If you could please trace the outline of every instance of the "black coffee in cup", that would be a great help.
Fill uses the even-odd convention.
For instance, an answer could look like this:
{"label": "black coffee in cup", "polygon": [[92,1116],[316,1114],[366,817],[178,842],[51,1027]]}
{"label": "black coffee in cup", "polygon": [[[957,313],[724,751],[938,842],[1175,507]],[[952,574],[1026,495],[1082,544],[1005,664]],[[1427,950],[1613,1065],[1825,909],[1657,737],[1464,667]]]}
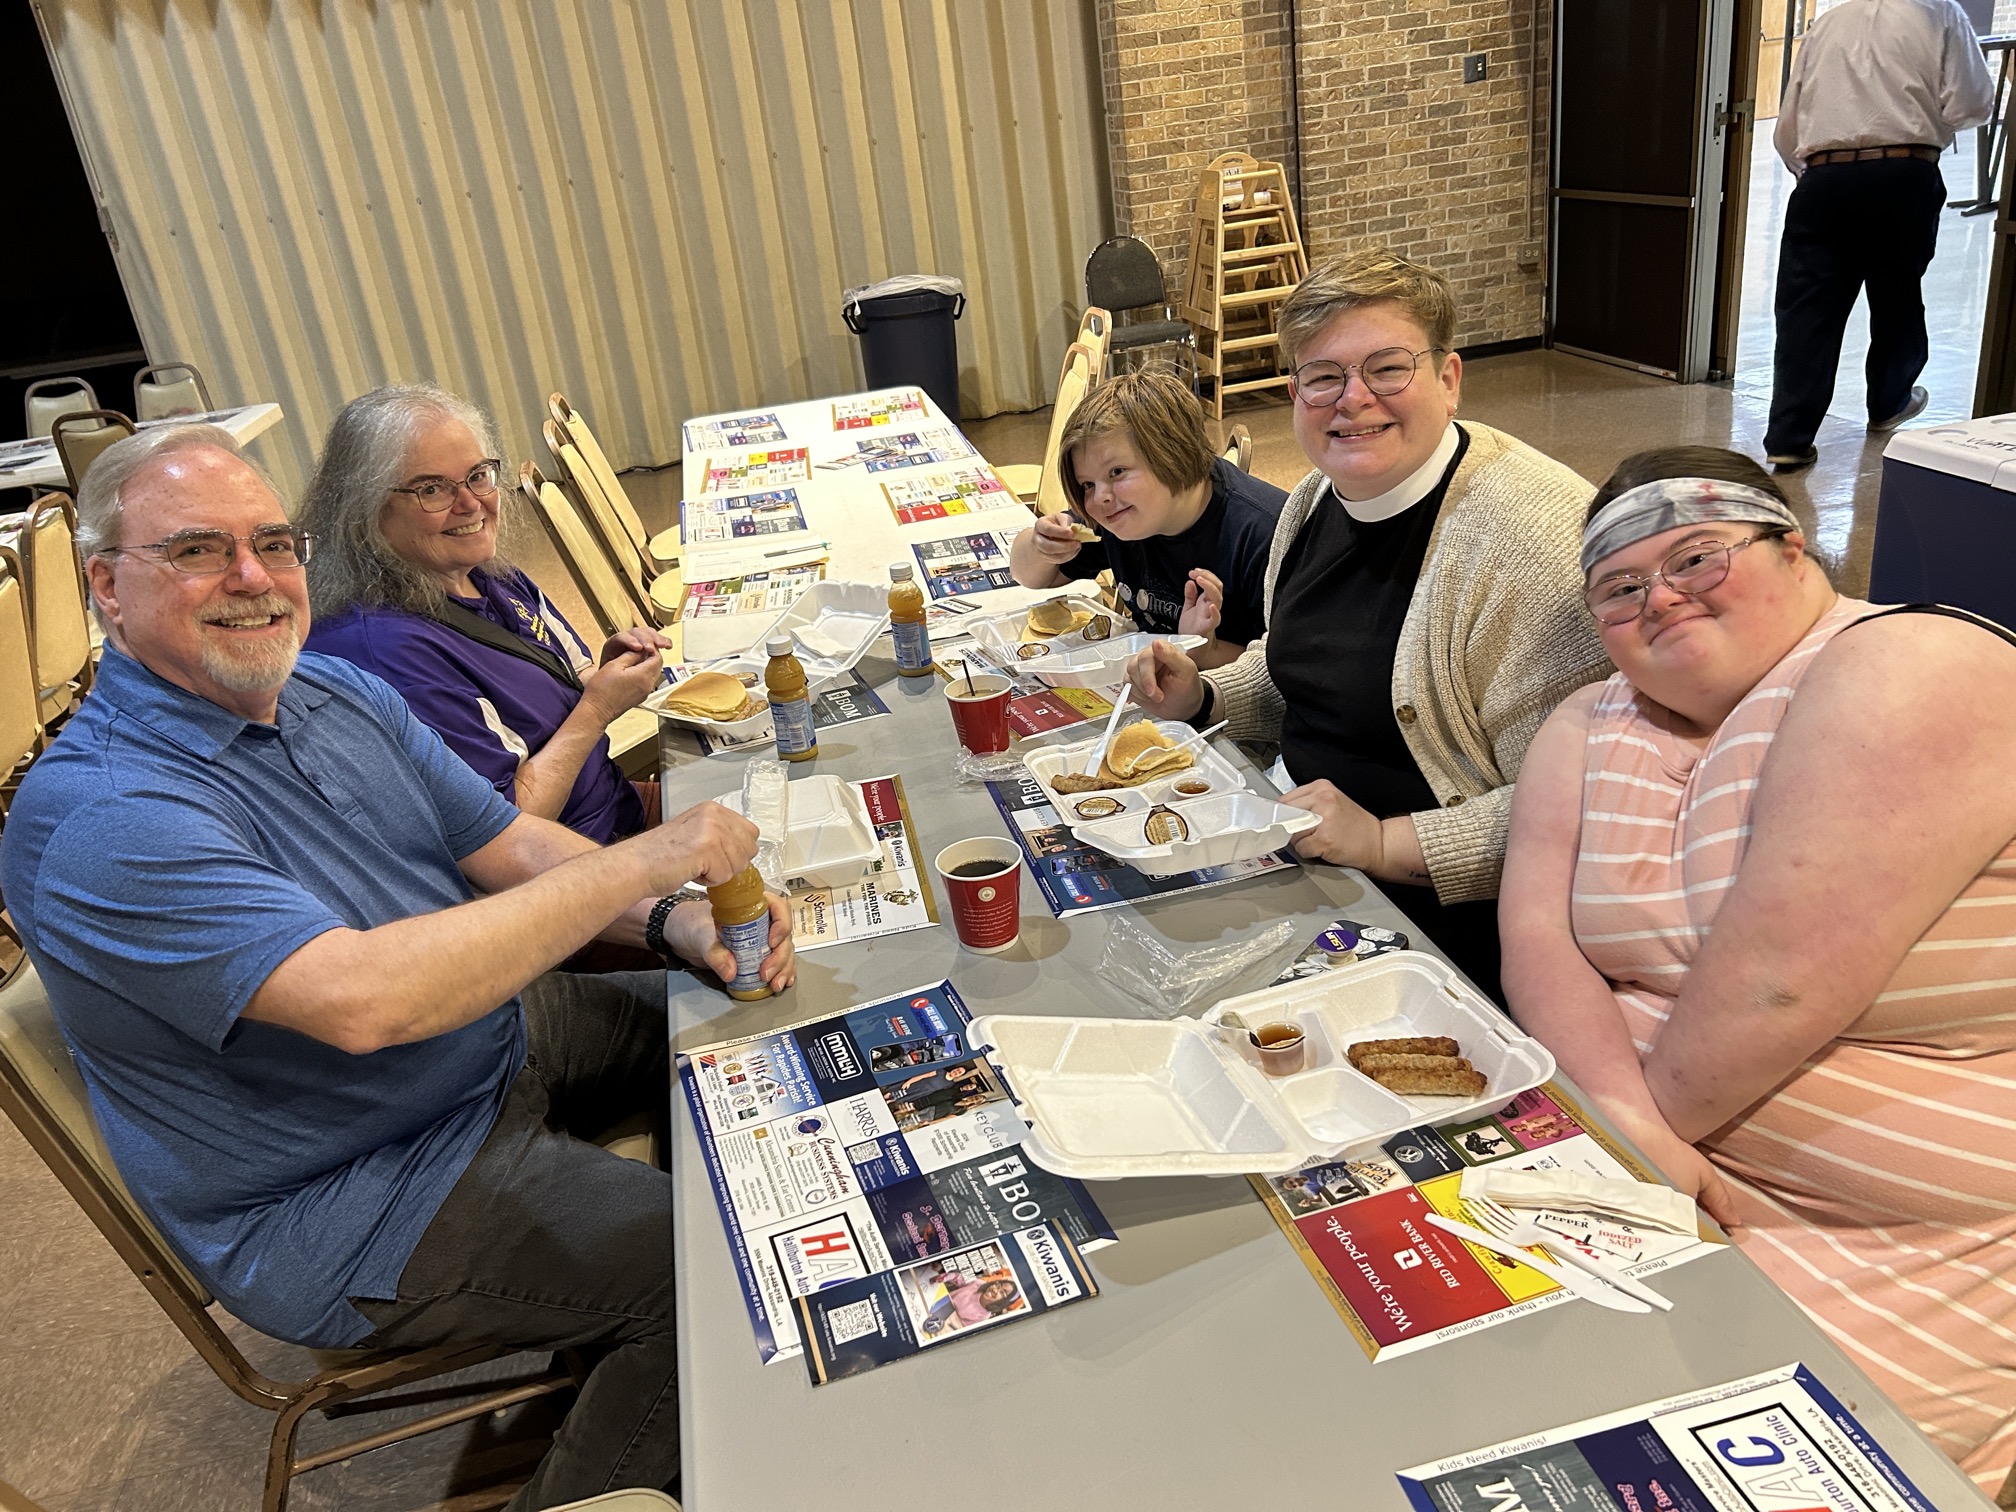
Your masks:
{"label": "black coffee in cup", "polygon": [[973,879],[989,876],[1001,871],[1011,864],[1004,861],[988,861],[983,860],[962,863],[949,869],[947,875],[955,877]]}

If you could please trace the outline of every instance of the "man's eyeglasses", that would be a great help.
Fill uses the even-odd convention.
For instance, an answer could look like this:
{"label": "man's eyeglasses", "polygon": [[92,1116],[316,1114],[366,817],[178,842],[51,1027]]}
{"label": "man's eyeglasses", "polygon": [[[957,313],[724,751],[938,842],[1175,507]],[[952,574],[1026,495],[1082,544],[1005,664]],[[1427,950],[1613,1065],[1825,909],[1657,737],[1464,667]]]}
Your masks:
{"label": "man's eyeglasses", "polygon": [[1294,392],[1301,401],[1313,407],[1333,406],[1342,395],[1352,374],[1356,373],[1370,393],[1389,397],[1406,389],[1413,380],[1421,357],[1445,350],[1433,347],[1416,352],[1400,346],[1374,352],[1357,364],[1343,365],[1325,360],[1312,361],[1297,368],[1293,375]]}
{"label": "man's eyeglasses", "polygon": [[461,481],[440,477],[423,478],[408,486],[392,488],[391,492],[411,495],[426,512],[433,513],[442,512],[453,506],[459,488],[466,488],[477,500],[486,501],[497,495],[503,463],[497,459],[490,459],[477,464]]}
{"label": "man's eyeglasses", "polygon": [[1585,603],[1599,623],[1610,628],[1632,622],[1642,614],[1653,582],[1662,582],[1677,593],[1693,595],[1711,590],[1726,580],[1734,552],[1783,532],[1766,532],[1732,543],[1709,539],[1683,545],[1664,561],[1659,570],[1648,576],[1626,574],[1606,579],[1584,591]]}
{"label": "man's eyeglasses", "polygon": [[158,553],[157,559],[183,573],[193,575],[218,575],[228,570],[234,561],[238,543],[245,542],[251,554],[268,572],[297,568],[309,561],[312,536],[289,525],[272,525],[240,537],[221,530],[190,530],[179,532],[159,542],[104,549],[103,555]]}

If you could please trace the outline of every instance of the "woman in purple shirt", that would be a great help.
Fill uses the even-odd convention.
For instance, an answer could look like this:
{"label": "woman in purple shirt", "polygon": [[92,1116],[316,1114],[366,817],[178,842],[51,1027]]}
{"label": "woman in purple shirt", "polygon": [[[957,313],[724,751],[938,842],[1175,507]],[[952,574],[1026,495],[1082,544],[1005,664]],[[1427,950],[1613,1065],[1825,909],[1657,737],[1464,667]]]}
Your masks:
{"label": "woman in purple shirt", "polygon": [[497,553],[504,469],[488,418],[467,401],[430,385],[398,385],[379,388],[348,403],[333,423],[299,522],[317,542],[308,580],[313,614],[308,648],[344,658],[388,681],[457,754],[524,812],[555,820],[603,844],[639,831],[658,819],[655,791],[646,798],[610,758],[606,729],[660,684],[662,635],[637,628],[611,637],[595,656],[530,579]]}

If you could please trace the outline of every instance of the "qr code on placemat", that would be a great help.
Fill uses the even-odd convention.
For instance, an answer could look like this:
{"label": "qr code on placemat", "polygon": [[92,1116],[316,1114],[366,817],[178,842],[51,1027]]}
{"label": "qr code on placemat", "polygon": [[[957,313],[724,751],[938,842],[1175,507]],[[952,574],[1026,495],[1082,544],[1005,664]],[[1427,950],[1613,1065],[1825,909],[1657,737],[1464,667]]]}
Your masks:
{"label": "qr code on placemat", "polygon": [[833,1308],[828,1315],[828,1326],[832,1343],[836,1346],[881,1332],[876,1309],[871,1301],[863,1300]]}

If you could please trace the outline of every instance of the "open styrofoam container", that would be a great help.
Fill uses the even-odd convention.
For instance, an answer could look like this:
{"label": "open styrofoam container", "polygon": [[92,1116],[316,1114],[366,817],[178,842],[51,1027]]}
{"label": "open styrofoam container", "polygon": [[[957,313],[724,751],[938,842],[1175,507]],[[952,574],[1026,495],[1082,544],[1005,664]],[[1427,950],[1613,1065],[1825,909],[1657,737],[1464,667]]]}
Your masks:
{"label": "open styrofoam container", "polygon": [[[1198,1019],[1154,1020],[988,1015],[973,1020],[970,1037],[1002,1069],[1032,1131],[1022,1149],[1053,1173],[1087,1179],[1200,1174],[1288,1173],[1428,1122],[1442,1123],[1494,1109],[1553,1075],[1554,1057],[1437,958],[1408,950],[1228,1000]],[[1488,1084],[1476,1099],[1399,1096],[1351,1068],[1345,1053],[1357,1040],[1450,1035]],[[1299,1021],[1309,1050],[1305,1070],[1287,1077],[1266,1077],[1245,1034],[1217,1026],[1227,1011],[1251,1025]]]}
{"label": "open styrofoam container", "polygon": [[[721,721],[668,709],[665,704],[677,684],[663,686],[653,691],[644,701],[643,706],[668,722],[688,728],[733,738],[753,737],[769,730],[771,713],[760,683],[749,691],[755,700],[755,712],[739,720]],[[722,669],[734,676],[739,669],[728,667]]]}
{"label": "open styrofoam container", "polygon": [[[971,616],[959,624],[960,633],[968,634],[998,664],[1017,664],[1023,644],[1043,644],[1051,648],[1050,657],[1030,659],[1033,672],[1037,663],[1103,643],[1086,639],[1082,629],[1025,643],[1022,638],[1029,607],[1023,607]],[[1108,618],[1111,626],[1109,639],[1132,633],[1136,628],[1130,617],[1101,603],[1094,597],[1077,594],[1054,595],[1070,605],[1075,611]]]}
{"label": "open styrofoam container", "polygon": [[[787,876],[823,887],[844,886],[857,880],[865,870],[882,858],[881,847],[859,788],[833,775],[818,774],[789,782],[784,862]],[[714,800],[737,814],[742,813],[742,794],[737,788]]]}
{"label": "open styrofoam container", "polygon": [[[1150,804],[1180,802],[1248,790],[1238,769],[1208,743],[1192,747],[1193,765],[1130,788],[1099,790],[1100,795],[1121,798],[1133,793]],[[1024,755],[1024,766],[1043,787],[1051,802],[1070,821],[1077,822],[1071,806],[1075,800],[1092,794],[1059,794],[1051,784],[1065,773],[1081,772],[1105,733],[1103,720],[1098,733],[1083,741],[1031,750]],[[1196,732],[1181,721],[1154,721],[1162,732],[1179,743]],[[1207,783],[1209,792],[1192,795],[1176,792],[1179,783]],[[1123,714],[1122,725],[1132,722]]]}
{"label": "open styrofoam container", "polygon": [[1149,808],[1089,822],[1072,817],[1068,826],[1075,837],[1148,876],[1176,875],[1271,854],[1320,823],[1320,815],[1244,791],[1197,798],[1170,807],[1190,826],[1190,840],[1159,845],[1149,844],[1144,834]]}
{"label": "open styrofoam container", "polygon": [[[1018,658],[1019,665],[1050,687],[1098,688],[1113,685],[1123,678],[1126,661],[1156,640],[1166,641],[1178,650],[1188,651],[1205,644],[1206,637],[1191,635],[1167,636],[1146,632],[1134,632],[1068,649],[1058,648],[1043,657]],[[1059,639],[1074,640],[1081,637],[1067,636]]]}
{"label": "open styrofoam container", "polygon": [[795,603],[758,632],[748,650],[720,665],[720,670],[754,669],[760,674],[768,662],[766,642],[773,634],[790,633],[795,652],[813,684],[836,677],[853,668],[890,624],[886,585],[822,580],[812,585]]}

